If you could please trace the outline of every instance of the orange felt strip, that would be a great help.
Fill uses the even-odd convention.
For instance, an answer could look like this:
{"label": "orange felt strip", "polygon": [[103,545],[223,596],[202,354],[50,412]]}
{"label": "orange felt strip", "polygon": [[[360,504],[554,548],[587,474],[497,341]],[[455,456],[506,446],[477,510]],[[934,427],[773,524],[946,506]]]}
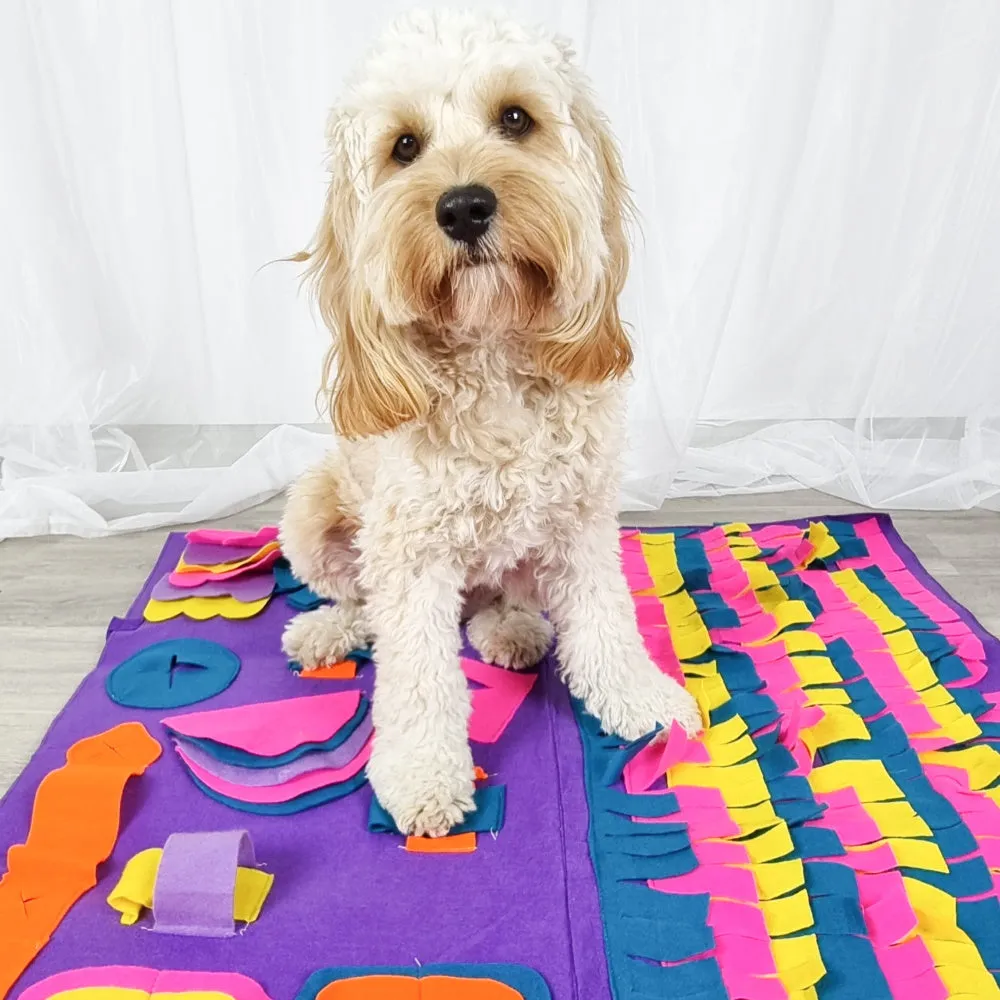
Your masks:
{"label": "orange felt strip", "polygon": [[467,832],[438,838],[418,837],[408,837],[406,841],[406,850],[413,853],[436,854],[460,854],[471,853],[476,850],[476,832]]}
{"label": "orange felt strip", "polygon": [[44,776],[36,792],[27,843],[11,846],[7,855],[7,872],[0,880],[0,996],[1,1000],[47,942],[73,904],[97,883],[96,867],[110,856],[119,833],[121,799],[128,778],[140,775],[161,755],[161,748],[140,723],[130,722],[77,742],[67,751],[66,764]]}
{"label": "orange felt strip", "polygon": [[476,766],[474,769],[474,777],[476,781],[484,781],[488,779],[489,775],[482,767]]}
{"label": "orange felt strip", "polygon": [[307,679],[330,679],[343,680],[354,679],[357,674],[357,666],[354,660],[345,660],[333,664],[322,666],[313,670],[301,671],[297,676]]}
{"label": "orange felt strip", "polygon": [[445,976],[428,976],[419,979],[395,975],[381,975],[373,974],[332,982],[322,989],[315,1000],[523,1000],[522,994],[511,987],[492,979],[470,979]]}

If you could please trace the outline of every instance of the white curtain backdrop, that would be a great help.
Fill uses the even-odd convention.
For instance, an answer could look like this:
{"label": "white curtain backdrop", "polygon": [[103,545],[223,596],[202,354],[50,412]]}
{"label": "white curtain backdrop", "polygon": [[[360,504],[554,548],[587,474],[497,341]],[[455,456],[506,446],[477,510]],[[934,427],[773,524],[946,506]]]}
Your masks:
{"label": "white curtain backdrop", "polygon": [[[874,506],[944,508],[1000,504],[1000,3],[982,0],[510,0],[509,10],[571,35],[619,133],[643,224],[624,307],[639,346],[623,507],[651,507],[674,495],[808,486]],[[386,19],[410,4],[377,0],[2,0],[0,15],[0,537],[53,531],[93,535],[226,514],[275,493],[329,445],[314,402],[326,337],[299,292],[296,266],[270,262],[305,245],[323,197],[322,140],[325,113],[344,75]]]}

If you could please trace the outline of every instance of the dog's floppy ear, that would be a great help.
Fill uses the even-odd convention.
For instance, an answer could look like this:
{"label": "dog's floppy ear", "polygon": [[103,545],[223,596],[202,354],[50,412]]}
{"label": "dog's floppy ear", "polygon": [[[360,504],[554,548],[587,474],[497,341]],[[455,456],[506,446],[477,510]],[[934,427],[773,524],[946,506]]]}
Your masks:
{"label": "dog's floppy ear", "polygon": [[606,118],[598,109],[587,87],[581,80],[577,85],[571,112],[573,122],[595,157],[601,186],[602,229],[608,251],[594,298],[567,324],[539,342],[539,360],[543,368],[560,375],[572,382],[597,382],[622,376],[629,368],[633,359],[632,348],[618,313],[618,298],[624,285],[629,265],[628,220],[633,210],[619,150]]}
{"label": "dog's floppy ear", "polygon": [[350,172],[347,140],[350,121],[344,113],[332,112],[328,129],[330,180],[323,213],[311,250],[294,258],[309,261],[307,279],[311,280],[321,314],[334,339],[323,366],[323,391],[329,394],[329,410],[337,433],[351,439],[386,432],[429,411],[430,401],[422,366],[415,353],[407,331],[390,328],[351,256],[359,219],[359,201]]}

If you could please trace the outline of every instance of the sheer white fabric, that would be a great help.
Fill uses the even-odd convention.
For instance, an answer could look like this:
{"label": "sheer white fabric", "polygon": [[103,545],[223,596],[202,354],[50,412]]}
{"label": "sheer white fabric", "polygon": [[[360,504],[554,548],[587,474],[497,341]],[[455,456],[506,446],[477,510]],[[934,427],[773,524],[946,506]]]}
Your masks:
{"label": "sheer white fabric", "polygon": [[[508,7],[573,36],[619,134],[643,221],[625,304],[638,347],[623,507],[654,507],[672,495],[806,486],[879,507],[1000,507],[1000,131],[1000,6],[991,0],[745,0],[519,0]],[[298,290],[296,267],[272,261],[301,248],[311,233],[323,194],[322,135],[326,109],[347,70],[388,17],[409,4],[198,0],[13,0],[0,11],[0,534],[105,533],[222,515],[276,493],[330,444],[316,413],[315,392],[326,339]]]}

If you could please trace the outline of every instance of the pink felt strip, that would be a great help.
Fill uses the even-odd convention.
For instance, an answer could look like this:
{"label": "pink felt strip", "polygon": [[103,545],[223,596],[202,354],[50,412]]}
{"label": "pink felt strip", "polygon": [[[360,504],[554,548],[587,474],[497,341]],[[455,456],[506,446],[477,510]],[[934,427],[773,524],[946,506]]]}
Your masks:
{"label": "pink felt strip", "polygon": [[778,977],[767,978],[754,976],[750,977],[741,977],[734,974],[727,974],[726,969],[720,969],[728,997],[741,998],[753,998],[753,1000],[788,1000],[789,994]]}
{"label": "pink felt strip", "polygon": [[745,865],[750,864],[751,860],[743,843],[720,840],[705,840],[692,844],[692,849],[699,863],[705,865]]}
{"label": "pink felt strip", "polygon": [[183,736],[208,739],[263,757],[279,756],[305,743],[326,741],[352,718],[358,709],[361,691],[348,690],[271,702],[265,702],[187,714],[163,719],[163,723]]}
{"label": "pink felt strip", "polygon": [[219,529],[196,529],[185,534],[187,541],[192,542],[243,547],[258,547],[278,539],[279,529],[275,526],[265,526],[254,532]]}
{"label": "pink felt strip", "polygon": [[890,946],[875,945],[875,953],[880,966],[891,988],[893,996],[901,998],[918,997],[922,1000],[947,1000],[948,993],[934,970],[934,962],[923,940],[918,936],[908,941]]}
{"label": "pink felt strip", "polygon": [[278,785],[266,786],[252,786],[240,785],[217,776],[203,768],[188,756],[182,745],[178,744],[175,749],[190,771],[207,787],[227,797],[248,803],[265,804],[286,802],[312,791],[346,781],[355,776],[366,764],[371,752],[371,738],[357,756],[345,767],[333,769],[325,768],[299,775]]}
{"label": "pink felt strip", "polygon": [[818,803],[827,805],[831,809],[845,809],[864,808],[855,788],[849,787],[824,792],[817,792],[813,794]]}
{"label": "pink felt strip", "polygon": [[725,644],[739,646],[744,646],[771,638],[780,630],[778,624],[772,615],[762,613],[743,623],[737,628],[724,628],[714,629],[710,631],[713,641],[719,644]]}
{"label": "pink felt strip", "polygon": [[471,692],[472,712],[469,723],[469,737],[473,742],[488,743],[497,742],[537,681],[537,674],[509,670],[469,658],[462,658],[460,666],[468,679],[484,686]]}
{"label": "pink felt strip", "polygon": [[630,590],[635,591],[651,589],[655,585],[642,552],[624,550],[621,554],[623,571]]}
{"label": "pink felt strip", "polygon": [[707,809],[684,809],[683,820],[687,825],[690,838],[694,841],[740,836],[742,831],[740,827],[725,810]]}
{"label": "pink felt strip", "polygon": [[690,809],[713,809],[725,812],[727,808],[725,800],[720,789],[708,787],[684,786],[673,789],[671,793],[675,795],[681,812]]}
{"label": "pink felt strip", "polygon": [[747,976],[768,976],[778,974],[769,942],[742,935],[716,933],[716,950],[723,975],[727,982],[730,974],[739,978]]}
{"label": "pink felt strip", "polygon": [[199,586],[210,581],[217,581],[228,580],[248,573],[257,572],[270,567],[281,557],[280,550],[273,550],[260,559],[241,567],[220,573],[215,573],[202,571],[192,572],[171,572],[168,576],[169,581],[173,586],[190,588]]}
{"label": "pink felt strip", "polygon": [[709,903],[708,916],[708,924],[715,934],[717,939],[722,936],[744,937],[766,942],[770,939],[762,911],[756,905],[712,898]]}
{"label": "pink felt strip", "polygon": [[869,934],[876,946],[888,946],[901,942],[917,928],[917,918],[908,899],[902,876],[898,870],[878,873],[860,873],[857,878],[860,900]]}
{"label": "pink felt strip", "polygon": [[149,994],[174,994],[191,992],[216,993],[238,1000],[269,1000],[268,996],[255,980],[237,973],[162,971],[149,968],[126,966],[80,968],[55,974],[26,988],[20,995],[19,1000],[48,1000],[58,994],[75,990],[105,987],[140,991]]}
{"label": "pink felt strip", "polygon": [[857,850],[848,852],[846,857],[837,859],[839,863],[845,863],[851,866],[857,873],[880,873],[893,871],[899,867],[891,847],[888,843],[884,843],[875,848],[863,851]]}
{"label": "pink felt strip", "polygon": [[665,611],[662,603],[658,598],[651,596],[632,597],[635,608],[637,624],[642,628],[657,626],[662,627],[666,625]]}
{"label": "pink felt strip", "polygon": [[719,865],[701,865],[692,871],[683,875],[649,881],[649,887],[666,893],[697,894],[709,893],[713,898],[733,900],[756,904],[759,898],[755,881],[751,869]]}
{"label": "pink felt strip", "polygon": [[625,766],[623,776],[626,789],[629,793],[644,792],[659,779],[664,777],[668,769],[683,761],[706,764],[711,761],[705,745],[695,740],[690,740],[682,727],[675,720],[671,726],[667,739],[651,742],[636,754]]}
{"label": "pink felt strip", "polygon": [[812,824],[834,831],[845,846],[863,846],[875,843],[883,839],[878,827],[874,821],[862,807],[854,809],[830,809],[816,820]]}

